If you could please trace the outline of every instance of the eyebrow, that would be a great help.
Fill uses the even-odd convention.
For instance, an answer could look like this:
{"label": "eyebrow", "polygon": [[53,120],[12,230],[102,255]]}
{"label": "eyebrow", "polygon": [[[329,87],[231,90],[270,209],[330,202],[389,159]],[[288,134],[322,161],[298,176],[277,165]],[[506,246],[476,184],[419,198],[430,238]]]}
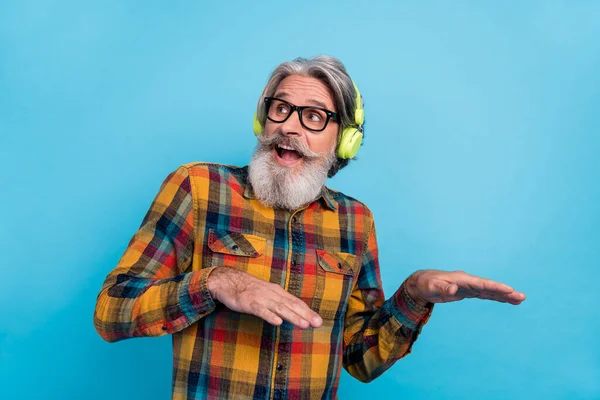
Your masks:
{"label": "eyebrow", "polygon": [[[311,99],[308,102],[313,105],[326,109],[329,109],[325,104],[317,100]],[[275,97],[283,98],[284,99],[289,98],[290,95],[286,92],[276,92],[274,96]]]}

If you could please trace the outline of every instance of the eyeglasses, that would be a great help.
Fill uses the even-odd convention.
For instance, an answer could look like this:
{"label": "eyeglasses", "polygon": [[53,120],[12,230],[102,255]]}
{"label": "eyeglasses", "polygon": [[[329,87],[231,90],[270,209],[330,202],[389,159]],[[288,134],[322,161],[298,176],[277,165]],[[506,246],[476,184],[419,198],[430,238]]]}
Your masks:
{"label": "eyeglasses", "polygon": [[266,108],[267,112],[267,118],[272,121],[278,123],[282,123],[286,121],[294,111],[298,112],[299,118],[302,126],[311,131],[321,132],[325,129],[330,119],[338,122],[338,117],[336,113],[323,108],[311,106],[296,106],[284,100],[273,97],[265,97]]}

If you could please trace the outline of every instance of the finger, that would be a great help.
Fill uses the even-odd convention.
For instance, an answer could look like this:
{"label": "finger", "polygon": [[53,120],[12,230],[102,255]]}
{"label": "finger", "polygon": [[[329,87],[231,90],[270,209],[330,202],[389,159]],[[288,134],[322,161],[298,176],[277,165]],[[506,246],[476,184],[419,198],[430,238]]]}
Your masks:
{"label": "finger", "polygon": [[253,310],[253,314],[259,317],[273,325],[278,326],[282,324],[283,320],[279,316],[272,312],[267,308],[263,306],[252,309]]}
{"label": "finger", "polygon": [[274,299],[287,305],[293,312],[297,314],[302,318],[310,323],[310,325],[316,328],[321,326],[323,321],[319,315],[314,311],[304,302],[297,297],[291,294],[281,287],[281,286],[274,284],[274,290],[280,297],[280,299]]}
{"label": "finger", "polygon": [[495,281],[488,279],[482,278],[481,277],[482,281],[483,290],[493,292],[502,293],[506,294],[514,292],[514,289],[508,285],[500,282]]}
{"label": "finger", "polygon": [[526,295],[523,293],[515,291],[515,292],[508,294],[506,297],[509,303],[517,305],[524,301],[526,299]]}
{"label": "finger", "polygon": [[495,292],[479,291],[481,290],[468,288],[460,287],[457,294],[464,298],[476,298],[490,300],[499,300],[505,297],[505,294],[499,294]]}
{"label": "finger", "polygon": [[459,287],[476,292],[482,292],[497,293],[506,294],[514,292],[513,288],[505,284],[488,279],[475,276],[464,273],[460,273],[454,281]]}
{"label": "finger", "polygon": [[502,294],[490,295],[489,297],[493,300],[508,302],[513,303],[520,303],[525,300],[526,296],[522,293],[516,291],[508,294]]}
{"label": "finger", "polygon": [[294,298],[291,302],[287,304],[290,309],[307,321],[308,321],[311,326],[317,328],[321,326],[323,322],[319,314],[312,310],[308,305],[298,298]]}
{"label": "finger", "polygon": [[296,313],[291,310],[288,306],[281,302],[271,300],[267,303],[270,310],[285,320],[303,329],[308,328],[309,326],[309,322],[301,317]]}
{"label": "finger", "polygon": [[476,298],[514,304],[516,305],[521,303],[526,298],[524,294],[516,291],[507,294],[503,293],[484,291],[471,290],[462,288],[459,288],[457,295],[459,295],[465,298]]}
{"label": "finger", "polygon": [[460,286],[458,290],[457,291],[456,296],[457,296],[464,299],[465,298],[479,298],[481,297],[481,293],[477,290],[475,289],[467,288]]}

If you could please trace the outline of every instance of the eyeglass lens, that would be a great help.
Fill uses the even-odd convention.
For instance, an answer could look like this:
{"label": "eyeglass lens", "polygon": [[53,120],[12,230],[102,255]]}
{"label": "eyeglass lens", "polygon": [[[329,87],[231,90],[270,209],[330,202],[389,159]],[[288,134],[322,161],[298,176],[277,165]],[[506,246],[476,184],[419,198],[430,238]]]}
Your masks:
{"label": "eyeglass lens", "polygon": [[[300,113],[302,122],[308,129],[319,130],[324,129],[328,119],[326,112],[320,109],[311,107],[305,107]],[[281,100],[273,99],[270,105],[268,113],[268,117],[275,122],[282,122],[287,119],[290,113],[293,112],[292,107],[287,103]]]}

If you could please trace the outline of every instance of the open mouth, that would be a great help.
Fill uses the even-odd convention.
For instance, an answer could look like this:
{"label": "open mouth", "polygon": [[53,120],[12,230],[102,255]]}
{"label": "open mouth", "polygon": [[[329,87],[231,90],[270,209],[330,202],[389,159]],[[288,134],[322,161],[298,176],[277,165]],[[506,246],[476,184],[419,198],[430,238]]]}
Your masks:
{"label": "open mouth", "polygon": [[302,158],[302,155],[292,147],[283,144],[279,144],[276,148],[277,155],[281,158],[285,160],[293,161]]}

